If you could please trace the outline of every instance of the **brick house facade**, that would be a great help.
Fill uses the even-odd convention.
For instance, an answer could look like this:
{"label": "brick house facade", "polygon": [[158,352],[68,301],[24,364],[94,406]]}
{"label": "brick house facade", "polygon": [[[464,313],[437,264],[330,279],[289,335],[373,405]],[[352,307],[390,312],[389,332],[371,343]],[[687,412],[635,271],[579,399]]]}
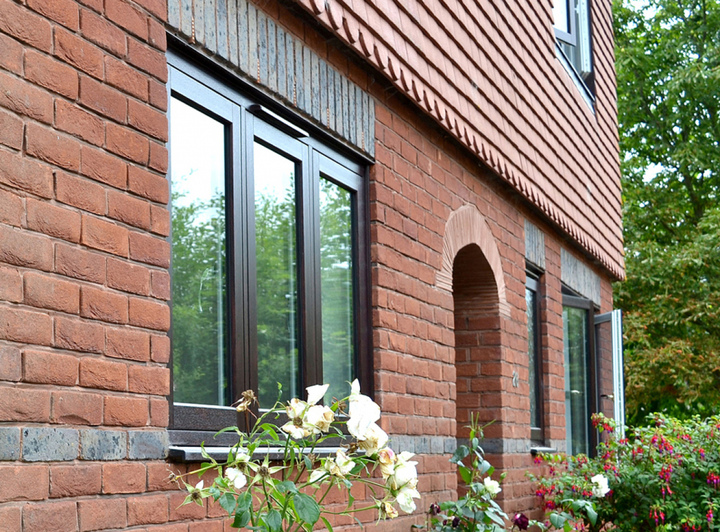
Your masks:
{"label": "brick house facade", "polygon": [[[613,413],[613,362],[604,328],[593,317],[612,310],[612,282],[624,276],[610,1],[591,0],[577,18],[557,15],[576,0],[466,3],[443,0],[348,2],[344,0],[0,0],[0,530],[193,532],[230,530],[218,507],[179,506],[185,495],[168,481],[169,470],[191,469],[200,441],[212,441],[213,431],[234,418],[228,406],[246,386],[261,389],[272,360],[266,332],[276,326],[263,307],[269,267],[264,267],[259,193],[272,195],[270,174],[290,160],[291,200],[289,259],[293,301],[283,318],[294,332],[281,350],[298,366],[287,379],[300,390],[330,375],[357,375],[383,409],[382,425],[398,449],[416,452],[422,497],[416,514],[376,525],[383,530],[409,530],[430,503],[455,496],[458,482],[448,461],[473,411],[488,423],[484,445],[493,463],[508,473],[501,495],[507,512],[533,509],[536,500],[524,472],[533,469],[532,447],[580,452],[594,442],[584,414],[597,410]],[[221,199],[220,257],[203,275],[192,310],[208,317],[199,300],[209,289],[218,302],[213,333],[217,346],[198,362],[183,348],[182,289],[196,281],[183,277],[180,230],[204,225],[212,211],[181,227],[176,216],[198,205],[185,202],[183,194]],[[344,241],[331,262],[324,261],[330,241]],[[372,528],[377,515],[366,511],[360,518]],[[203,189],[218,171],[220,188]],[[195,367],[204,368],[196,382],[189,375]],[[201,167],[222,161],[220,170]]]}

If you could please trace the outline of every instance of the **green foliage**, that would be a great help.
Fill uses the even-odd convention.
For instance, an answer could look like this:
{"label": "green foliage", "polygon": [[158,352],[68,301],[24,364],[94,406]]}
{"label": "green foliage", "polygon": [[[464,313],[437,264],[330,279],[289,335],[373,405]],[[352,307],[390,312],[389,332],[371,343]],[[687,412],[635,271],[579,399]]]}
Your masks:
{"label": "green foliage", "polygon": [[720,416],[703,420],[698,417],[683,421],[657,414],[650,417],[648,425],[632,429],[629,439],[616,439],[614,422],[601,415],[593,416],[593,422],[603,432],[608,433],[607,442],[599,444],[596,458],[589,459],[585,456],[547,455],[543,457],[549,466],[549,475],[539,479],[537,493],[542,498],[551,526],[542,529],[581,530],[589,531],[614,530],[619,532],[720,530],[716,516],[720,506]]}
{"label": "green foliage", "polygon": [[[463,481],[465,494],[456,501],[447,501],[432,505],[428,513],[427,529],[436,532],[500,532],[506,530],[505,525],[506,515],[494,499],[501,490],[499,482],[490,479],[495,469],[485,458],[479,442],[482,437],[482,429],[478,424],[477,418],[473,416],[471,421],[469,445],[460,445],[450,460],[453,464],[457,465],[459,474]],[[503,481],[505,474],[499,479]]]}
{"label": "green foliage", "polygon": [[717,0],[614,0],[614,6],[621,160],[623,177],[624,231],[626,246],[627,281],[615,287],[616,306],[625,309],[627,401],[629,423],[642,423],[648,413],[660,409],[685,418],[695,413],[707,414],[720,412],[720,373],[717,318],[720,289],[720,209],[720,118],[720,5]]}

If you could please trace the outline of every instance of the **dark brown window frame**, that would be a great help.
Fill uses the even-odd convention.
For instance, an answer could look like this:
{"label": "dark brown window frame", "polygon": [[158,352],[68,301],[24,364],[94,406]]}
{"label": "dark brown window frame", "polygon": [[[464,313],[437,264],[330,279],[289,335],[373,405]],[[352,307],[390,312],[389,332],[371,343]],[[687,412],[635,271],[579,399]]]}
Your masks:
{"label": "dark brown window frame", "polygon": [[[320,300],[320,268],[314,267],[319,257],[319,214],[315,204],[309,205],[307,198],[317,198],[320,175],[350,191],[353,198],[352,206],[354,338],[355,368],[363,390],[371,394],[373,389],[370,316],[369,225],[367,158],[339,144],[320,129],[237,78],[204,62],[202,68],[192,53],[184,50],[171,50],[168,54],[169,71],[168,96],[178,98],[227,124],[228,212],[228,331],[231,371],[230,396],[235,400],[247,389],[257,390],[257,338],[253,328],[254,274],[253,223],[249,218],[254,209],[247,181],[252,175],[252,151],[248,146],[255,138],[284,152],[292,145],[304,153],[293,157],[302,159],[302,176],[298,194],[299,253],[300,346],[302,365],[300,372],[301,388],[322,382],[322,348]],[[175,404],[170,394],[170,441],[175,446],[195,446],[201,444],[222,446],[234,444],[234,438],[230,433],[213,439],[215,432],[223,427],[244,424],[244,416],[239,416],[231,406]]]}

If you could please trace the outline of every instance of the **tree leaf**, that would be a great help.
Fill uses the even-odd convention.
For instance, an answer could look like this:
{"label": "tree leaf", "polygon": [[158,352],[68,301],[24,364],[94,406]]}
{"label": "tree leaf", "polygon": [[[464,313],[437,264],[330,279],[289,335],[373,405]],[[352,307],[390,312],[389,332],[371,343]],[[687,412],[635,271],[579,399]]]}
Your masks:
{"label": "tree leaf", "polygon": [[296,513],[299,519],[309,524],[313,525],[320,519],[320,508],[316,501],[311,497],[302,493],[298,493],[293,497],[293,502]]}

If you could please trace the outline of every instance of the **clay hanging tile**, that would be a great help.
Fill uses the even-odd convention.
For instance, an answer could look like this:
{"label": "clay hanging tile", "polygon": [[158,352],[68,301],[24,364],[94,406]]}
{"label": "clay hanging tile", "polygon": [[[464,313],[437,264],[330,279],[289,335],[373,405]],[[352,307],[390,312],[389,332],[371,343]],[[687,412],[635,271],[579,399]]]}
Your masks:
{"label": "clay hanging tile", "polygon": [[413,78],[411,84],[412,82],[412,95],[417,103],[421,101],[421,93],[419,88],[418,87],[418,83],[415,78]]}
{"label": "clay hanging tile", "polygon": [[377,65],[381,70],[385,70],[387,67],[387,61],[388,59],[384,49],[383,45],[376,42],[374,45],[373,53]]}
{"label": "clay hanging tile", "polygon": [[336,4],[334,6],[328,0],[327,7],[327,12],[332,28],[337,31],[342,27],[343,17],[343,9],[340,5]]}
{"label": "clay hanging tile", "polygon": [[434,102],[434,106],[433,110],[435,115],[440,122],[442,122],[442,111],[439,104],[437,99],[435,97]]}
{"label": "clay hanging tile", "polygon": [[399,59],[393,59],[392,57],[388,57],[388,71],[391,77],[392,81],[397,82],[400,76],[401,70],[399,64]]}
{"label": "clay hanging tile", "polygon": [[400,81],[401,87],[404,92],[409,93],[410,89],[410,86],[407,79],[407,74],[406,69],[402,68],[400,72]]}
{"label": "clay hanging tile", "polygon": [[367,31],[362,31],[362,28],[359,33],[359,41],[361,45],[364,55],[369,58],[371,57],[373,53],[372,40]]}
{"label": "clay hanging tile", "polygon": [[427,90],[423,90],[423,98],[424,104],[426,111],[431,112],[432,112],[433,106],[431,102],[429,93]]}
{"label": "clay hanging tile", "polygon": [[359,35],[359,28],[357,22],[354,17],[350,16],[343,16],[343,28],[347,39],[350,44],[354,44],[357,42]]}
{"label": "clay hanging tile", "polygon": [[317,15],[318,15],[324,12],[326,8],[326,4],[325,0],[310,0],[313,12]]}

